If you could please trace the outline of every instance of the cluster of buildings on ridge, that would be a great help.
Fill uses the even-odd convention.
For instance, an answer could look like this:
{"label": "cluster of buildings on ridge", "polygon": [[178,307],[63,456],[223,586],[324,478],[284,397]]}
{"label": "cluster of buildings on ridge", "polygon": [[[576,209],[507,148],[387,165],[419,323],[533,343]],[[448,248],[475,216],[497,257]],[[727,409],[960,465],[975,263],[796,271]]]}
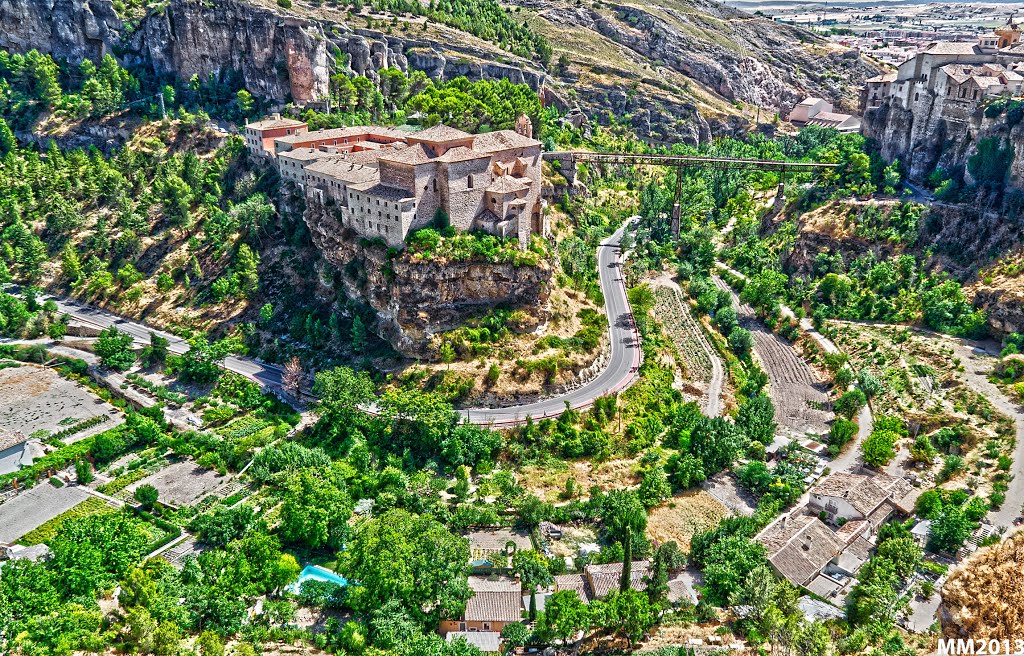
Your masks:
{"label": "cluster of buildings on ridge", "polygon": [[530,118],[521,115],[514,130],[502,130],[474,135],[442,124],[416,132],[384,127],[362,126],[310,131],[306,123],[276,115],[245,125],[245,145],[252,154],[275,164],[282,178],[303,188],[308,200],[336,207],[343,226],[366,238],[380,238],[390,246],[402,248],[409,233],[432,224],[439,212],[445,213],[451,226],[460,231],[480,231],[497,236],[517,239],[521,248],[528,246],[532,234],[547,234],[541,199],[541,142],[533,139]]}
{"label": "cluster of buildings on ridge", "polygon": [[936,42],[898,66],[896,71],[870,78],[862,91],[861,105],[863,112],[885,106],[902,108],[923,116],[930,114],[956,120],[965,120],[977,110],[982,102],[993,97],[1017,97],[1021,95],[1024,78],[1024,44],[1020,43],[1021,30],[1011,17],[1006,24],[970,42]]}

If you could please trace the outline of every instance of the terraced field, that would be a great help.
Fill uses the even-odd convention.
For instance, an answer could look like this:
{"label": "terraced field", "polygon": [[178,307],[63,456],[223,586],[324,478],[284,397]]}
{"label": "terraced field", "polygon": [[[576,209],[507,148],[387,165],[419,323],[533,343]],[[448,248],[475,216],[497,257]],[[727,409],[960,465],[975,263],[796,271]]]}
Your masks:
{"label": "terraced field", "polygon": [[701,391],[701,408],[707,416],[718,416],[721,411],[721,394],[724,376],[722,364],[703,331],[692,315],[688,306],[678,291],[667,287],[659,286],[654,291],[656,301],[655,308],[656,315],[672,341],[689,375],[688,382]]}
{"label": "terraced field", "polygon": [[769,376],[769,395],[776,409],[776,420],[780,427],[800,436],[807,434],[821,435],[827,433],[833,414],[829,409],[829,399],[824,383],[820,381],[814,371],[797,353],[792,345],[770,331],[756,318],[753,308],[742,302],[732,289],[721,278],[715,277],[715,283],[719,288],[727,290],[733,295],[733,306],[737,313],[741,325],[753,334],[755,356]]}

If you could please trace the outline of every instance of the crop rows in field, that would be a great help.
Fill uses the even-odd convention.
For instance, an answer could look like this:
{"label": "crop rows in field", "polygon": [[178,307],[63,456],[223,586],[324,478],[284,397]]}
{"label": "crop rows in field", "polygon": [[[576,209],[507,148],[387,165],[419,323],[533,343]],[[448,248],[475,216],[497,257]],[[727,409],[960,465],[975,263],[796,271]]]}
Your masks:
{"label": "crop rows in field", "polygon": [[769,377],[769,394],[776,409],[776,420],[780,425],[801,433],[823,434],[828,432],[828,423],[833,417],[832,413],[824,408],[829,408],[830,401],[823,384],[817,381],[812,369],[795,351],[792,346],[760,325],[750,326],[754,337],[754,351]]}
{"label": "crop rows in field", "polygon": [[710,347],[703,332],[686,307],[678,292],[662,287],[655,290],[655,312],[687,367],[689,373],[698,381],[707,382],[711,379],[712,369]]}
{"label": "crop rows in field", "polygon": [[728,290],[733,296],[733,304],[743,326],[751,331],[754,339],[754,354],[769,377],[769,395],[776,409],[776,423],[796,433],[827,434],[833,414],[828,409],[830,402],[824,384],[820,382],[809,364],[799,356],[793,346],[767,329],[755,316],[753,309],[741,301],[736,293],[723,281],[716,277],[715,282],[720,288]]}

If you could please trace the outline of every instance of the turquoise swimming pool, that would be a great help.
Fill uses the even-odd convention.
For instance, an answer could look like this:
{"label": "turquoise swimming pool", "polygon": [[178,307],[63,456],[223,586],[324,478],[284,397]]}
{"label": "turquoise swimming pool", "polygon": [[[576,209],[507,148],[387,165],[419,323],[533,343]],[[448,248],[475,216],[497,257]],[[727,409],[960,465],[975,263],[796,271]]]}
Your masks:
{"label": "turquoise swimming pool", "polygon": [[345,578],[325,568],[314,565],[307,565],[300,573],[297,581],[289,586],[288,590],[293,593],[298,594],[303,583],[310,580],[337,584],[341,586],[347,586],[349,582]]}

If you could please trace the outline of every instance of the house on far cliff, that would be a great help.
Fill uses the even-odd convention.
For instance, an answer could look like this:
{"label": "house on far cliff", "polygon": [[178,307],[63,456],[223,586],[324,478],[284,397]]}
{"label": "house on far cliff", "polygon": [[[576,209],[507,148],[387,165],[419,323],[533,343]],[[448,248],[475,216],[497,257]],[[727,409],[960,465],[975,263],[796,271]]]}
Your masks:
{"label": "house on far cliff", "polygon": [[861,110],[866,116],[870,110],[887,106],[911,111],[922,116],[935,114],[956,122],[963,122],[988,99],[1000,97],[1020,97],[1024,90],[1022,86],[1024,71],[1024,45],[1021,41],[1022,31],[1011,14],[1006,23],[972,41],[956,42],[936,41],[899,65],[895,71],[867,79],[861,94]]}
{"label": "house on far cliff", "polygon": [[247,122],[245,128],[245,140],[246,148],[255,156],[273,159],[275,155],[275,139],[307,132],[308,128],[307,123],[282,117],[278,114],[274,114],[270,117],[254,122]]}
{"label": "house on far cliff", "polygon": [[852,115],[833,112],[833,105],[823,99],[814,97],[808,97],[794,107],[789,116],[789,122],[796,126],[803,127],[810,125],[814,125],[836,129],[841,132],[856,132],[860,130],[860,119]]}

